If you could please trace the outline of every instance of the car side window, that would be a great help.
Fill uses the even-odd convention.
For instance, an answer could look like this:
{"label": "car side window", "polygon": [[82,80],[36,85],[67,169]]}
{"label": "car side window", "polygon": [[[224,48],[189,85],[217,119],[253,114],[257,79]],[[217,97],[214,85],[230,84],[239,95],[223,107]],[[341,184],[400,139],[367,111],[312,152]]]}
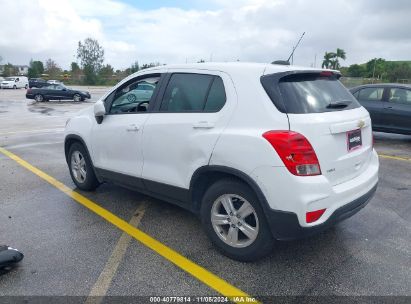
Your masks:
{"label": "car side window", "polygon": [[404,89],[400,88],[391,88],[389,94],[389,102],[392,102],[402,104],[407,104],[411,105],[411,90]]}
{"label": "car side window", "polygon": [[163,97],[160,111],[171,112],[203,112],[209,90],[215,76],[202,74],[180,73],[176,73],[171,76]]}
{"label": "car side window", "polygon": [[[149,103],[156,87],[160,79],[160,75],[154,75],[144,78],[139,77],[139,78],[129,81],[120,87],[107,98],[113,98],[111,105],[109,113],[112,114],[119,114],[140,112],[144,112],[148,110]],[[143,88],[145,85],[153,89],[151,90],[147,90]]]}
{"label": "car side window", "polygon": [[359,90],[355,92],[354,91],[353,95],[358,101],[359,98],[359,94],[360,90]]}
{"label": "car side window", "polygon": [[216,112],[220,111],[223,107],[226,101],[226,96],[223,81],[220,77],[216,76],[214,79],[208,95],[206,103],[204,109],[204,111],[209,112]]}
{"label": "car side window", "polygon": [[384,88],[379,87],[373,88],[375,87],[371,88],[365,88],[360,90],[358,96],[358,100],[363,101],[381,101],[383,96]]}

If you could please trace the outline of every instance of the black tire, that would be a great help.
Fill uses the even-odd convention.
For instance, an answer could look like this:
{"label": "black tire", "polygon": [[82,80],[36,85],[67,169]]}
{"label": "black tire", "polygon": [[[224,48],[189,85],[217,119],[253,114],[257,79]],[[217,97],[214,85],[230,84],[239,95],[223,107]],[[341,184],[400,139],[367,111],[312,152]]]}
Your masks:
{"label": "black tire", "polygon": [[38,94],[37,93],[34,97],[34,98],[36,102],[44,102],[45,100],[43,96],[44,95]]}
{"label": "black tire", "polygon": [[[75,142],[70,147],[68,155],[68,164],[71,177],[73,181],[79,189],[89,191],[95,190],[99,185],[99,183],[95,175],[93,166],[87,151],[81,143]],[[85,163],[86,175],[85,180],[81,183],[74,175],[72,165],[72,156],[74,152],[79,152],[84,158]]]}
{"label": "black tire", "polygon": [[17,89],[17,86],[15,85],[14,84],[13,89]]}
{"label": "black tire", "polygon": [[28,89],[28,85],[26,83],[25,87],[26,91]]}
{"label": "black tire", "polygon": [[[243,182],[232,179],[224,179],[218,181],[209,187],[203,198],[201,208],[201,219],[205,230],[208,236],[221,253],[233,259],[244,262],[254,261],[262,258],[267,255],[272,251],[274,240],[270,231],[265,215],[258,198],[250,187]],[[258,218],[258,225],[259,227],[257,236],[253,242],[246,247],[240,248],[234,247],[229,245],[222,240],[214,229],[211,220],[211,214],[213,205],[216,200],[224,194],[233,194],[241,197],[247,200],[253,207]]]}
{"label": "black tire", "polygon": [[82,101],[81,100],[81,95],[76,93],[76,94],[73,95],[73,101],[78,102]]}

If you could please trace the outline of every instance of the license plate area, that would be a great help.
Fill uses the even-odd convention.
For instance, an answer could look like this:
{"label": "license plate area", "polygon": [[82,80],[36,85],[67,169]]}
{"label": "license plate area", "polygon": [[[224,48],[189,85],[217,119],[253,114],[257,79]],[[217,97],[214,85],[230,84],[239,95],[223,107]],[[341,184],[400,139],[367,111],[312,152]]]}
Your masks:
{"label": "license plate area", "polygon": [[349,131],[345,134],[347,134],[347,148],[349,152],[359,148],[362,146],[362,138],[361,129],[359,129],[355,130]]}

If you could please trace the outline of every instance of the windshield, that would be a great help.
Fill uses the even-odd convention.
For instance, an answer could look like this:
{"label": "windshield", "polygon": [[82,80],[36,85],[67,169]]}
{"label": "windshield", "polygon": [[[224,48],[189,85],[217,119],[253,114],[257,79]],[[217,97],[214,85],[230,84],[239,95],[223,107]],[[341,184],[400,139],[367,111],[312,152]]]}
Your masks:
{"label": "windshield", "polygon": [[306,113],[317,113],[346,110],[360,107],[360,105],[348,90],[333,76],[323,77],[318,74],[300,74],[283,77],[280,81],[279,84],[280,91],[283,98],[285,107],[288,113],[293,113],[297,114]]}
{"label": "windshield", "polygon": [[5,81],[15,81],[15,78],[11,77],[7,77],[6,76]]}

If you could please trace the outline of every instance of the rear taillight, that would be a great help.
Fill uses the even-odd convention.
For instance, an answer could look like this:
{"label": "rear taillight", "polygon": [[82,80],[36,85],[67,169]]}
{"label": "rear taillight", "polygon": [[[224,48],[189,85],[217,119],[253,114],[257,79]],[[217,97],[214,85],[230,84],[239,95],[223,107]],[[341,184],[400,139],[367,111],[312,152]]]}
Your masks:
{"label": "rear taillight", "polygon": [[306,213],[306,221],[307,223],[311,223],[316,221],[323,215],[326,210],[327,209],[320,209],[322,210],[318,210],[309,212]]}
{"label": "rear taillight", "polygon": [[321,175],[320,166],[315,152],[308,140],[301,134],[293,131],[269,131],[263,134],[263,136],[274,148],[289,171],[293,174],[299,176],[306,176]]}

